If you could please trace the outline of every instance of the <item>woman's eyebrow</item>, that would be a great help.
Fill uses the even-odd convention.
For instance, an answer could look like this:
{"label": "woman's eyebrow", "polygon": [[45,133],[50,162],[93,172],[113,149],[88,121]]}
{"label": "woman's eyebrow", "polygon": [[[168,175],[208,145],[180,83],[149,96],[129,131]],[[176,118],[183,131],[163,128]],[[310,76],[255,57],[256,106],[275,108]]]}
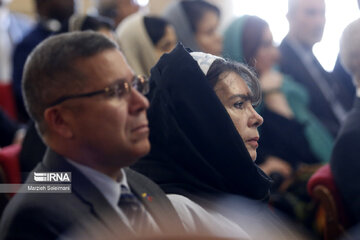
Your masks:
{"label": "woman's eyebrow", "polygon": [[244,101],[246,101],[251,100],[251,96],[248,94],[236,94],[231,96],[230,95],[229,100],[231,100],[235,98],[240,98]]}

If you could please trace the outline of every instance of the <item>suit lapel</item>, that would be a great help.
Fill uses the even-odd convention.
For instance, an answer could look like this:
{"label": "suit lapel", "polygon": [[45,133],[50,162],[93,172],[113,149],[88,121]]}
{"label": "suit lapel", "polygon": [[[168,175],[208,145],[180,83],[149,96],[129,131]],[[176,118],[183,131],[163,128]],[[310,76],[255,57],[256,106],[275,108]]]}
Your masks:
{"label": "suit lapel", "polygon": [[132,235],[132,231],[127,227],[116,212],[97,188],[78,170],[70,164],[61,156],[49,149],[47,149],[44,159],[43,164],[49,171],[60,172],[58,171],[71,172],[72,178],[71,187],[72,185],[72,194],[76,195],[86,204],[90,206],[94,215],[116,236],[126,235],[127,236]]}
{"label": "suit lapel", "polygon": [[170,201],[167,197],[165,193],[154,183],[149,179],[142,175],[128,168],[125,169],[125,170],[129,185],[132,191],[138,198],[142,203],[154,219],[163,233],[173,234],[174,232],[178,233],[185,232],[181,221]]}

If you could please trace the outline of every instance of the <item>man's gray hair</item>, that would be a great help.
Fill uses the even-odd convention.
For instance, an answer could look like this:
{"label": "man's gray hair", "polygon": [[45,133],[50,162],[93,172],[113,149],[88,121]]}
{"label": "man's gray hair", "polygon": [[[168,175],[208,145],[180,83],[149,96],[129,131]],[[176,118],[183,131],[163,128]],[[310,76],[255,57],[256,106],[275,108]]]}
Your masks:
{"label": "man's gray hair", "polygon": [[22,89],[26,108],[29,114],[35,122],[41,133],[44,133],[45,129],[43,116],[44,112],[50,103],[63,96],[81,91],[86,83],[87,76],[83,69],[78,69],[75,64],[79,60],[93,56],[104,51],[117,48],[117,44],[98,33],[87,31],[89,32],[77,32],[60,34],[49,38],[44,41],[35,48],[27,59],[23,74]]}
{"label": "man's gray hair", "polygon": [[358,19],[348,25],[343,32],[340,43],[340,58],[341,62],[344,67],[352,76],[357,81],[357,85],[360,86],[360,19]]}

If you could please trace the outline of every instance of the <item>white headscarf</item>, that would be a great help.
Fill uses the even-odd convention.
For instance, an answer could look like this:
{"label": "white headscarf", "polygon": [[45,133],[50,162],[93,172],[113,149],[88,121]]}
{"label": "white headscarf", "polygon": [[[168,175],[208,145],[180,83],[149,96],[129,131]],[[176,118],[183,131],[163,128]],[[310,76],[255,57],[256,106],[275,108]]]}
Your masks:
{"label": "white headscarf", "polygon": [[210,67],[215,60],[220,59],[225,60],[222,58],[211,54],[200,52],[191,52],[190,54],[198,64],[204,75],[206,75]]}
{"label": "white headscarf", "polygon": [[129,65],[132,67],[136,74],[141,74],[146,76],[150,76],[150,69],[156,64],[157,60],[155,48],[147,32],[144,22],[144,15],[141,13],[136,13],[124,19],[119,25],[116,30],[117,40],[121,50],[125,56]]}

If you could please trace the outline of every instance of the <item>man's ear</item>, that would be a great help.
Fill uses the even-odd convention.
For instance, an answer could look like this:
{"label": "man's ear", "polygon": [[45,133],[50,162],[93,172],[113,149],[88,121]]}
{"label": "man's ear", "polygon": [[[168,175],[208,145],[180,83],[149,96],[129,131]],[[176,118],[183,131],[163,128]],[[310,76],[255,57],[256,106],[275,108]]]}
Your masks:
{"label": "man's ear", "polygon": [[52,107],[47,109],[46,109],[44,113],[44,119],[48,127],[52,132],[56,132],[59,135],[65,138],[72,138],[73,136],[73,132],[71,128],[66,120],[63,115],[63,111],[57,107]]}

